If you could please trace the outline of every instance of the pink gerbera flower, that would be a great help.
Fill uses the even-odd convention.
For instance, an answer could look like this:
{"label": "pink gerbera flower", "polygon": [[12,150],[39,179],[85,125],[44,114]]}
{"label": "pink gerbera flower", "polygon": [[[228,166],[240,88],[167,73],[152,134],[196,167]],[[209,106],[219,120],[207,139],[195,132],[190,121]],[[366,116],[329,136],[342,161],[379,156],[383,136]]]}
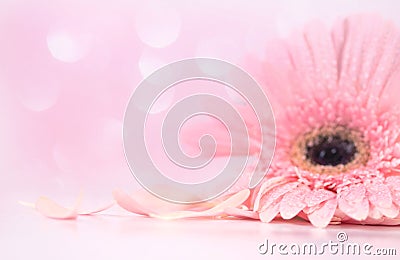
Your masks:
{"label": "pink gerbera flower", "polygon": [[[257,78],[265,88],[272,105],[277,126],[275,155],[268,173],[261,186],[251,191],[253,195],[246,205],[262,222],[269,222],[277,217],[288,219],[298,216],[308,220],[315,226],[323,227],[331,223],[347,222],[351,223],[391,225],[400,224],[400,110],[397,100],[400,96],[400,33],[394,25],[375,16],[360,15],[351,17],[338,23],[331,32],[320,23],[313,23],[306,27],[304,32],[295,34],[287,41],[278,45],[278,49],[271,51],[266,63],[257,67],[253,59],[248,67],[255,68]],[[249,150],[258,153],[257,140],[261,140],[257,132],[250,129],[250,137],[256,145]],[[219,156],[230,155],[229,142],[220,144]],[[239,190],[247,185],[248,180],[242,180],[232,191]],[[249,127],[256,126],[256,122],[247,122]]]}
{"label": "pink gerbera flower", "polygon": [[284,219],[290,219],[297,216],[307,219],[315,226],[322,227],[335,222],[346,222],[368,224],[400,224],[400,122],[398,100],[400,96],[400,33],[391,23],[372,16],[354,16],[338,23],[331,32],[318,23],[314,23],[305,28],[305,32],[294,35],[287,43],[286,49],[274,53],[259,73],[260,78],[272,103],[277,126],[277,142],[274,159],[264,182],[257,192],[253,205],[253,211],[258,212],[260,220],[267,223],[279,215]]}
{"label": "pink gerbera flower", "polygon": [[[173,207],[148,195],[136,195],[132,197],[121,191],[114,191],[114,198],[120,206],[135,213],[163,218],[197,217],[202,216],[231,216],[252,218],[267,222],[279,217],[287,220],[297,216],[309,220],[314,226],[323,227],[331,223],[349,223],[395,225],[400,224],[400,109],[398,102],[400,95],[400,33],[394,25],[377,17],[361,15],[339,21],[331,32],[319,23],[311,23],[303,32],[294,35],[276,50],[270,50],[267,62],[259,66],[253,60],[250,67],[257,71],[252,72],[264,87],[272,105],[277,126],[275,156],[264,180],[256,189],[248,190],[246,176],[233,187],[226,196],[207,203]],[[258,154],[260,135],[250,129],[250,133],[254,146],[249,150]],[[54,204],[40,202],[42,213],[54,217]],[[229,144],[220,141],[217,152],[219,156],[229,155]],[[199,131],[210,126],[203,125],[195,130]],[[254,124],[247,122],[250,128]]]}

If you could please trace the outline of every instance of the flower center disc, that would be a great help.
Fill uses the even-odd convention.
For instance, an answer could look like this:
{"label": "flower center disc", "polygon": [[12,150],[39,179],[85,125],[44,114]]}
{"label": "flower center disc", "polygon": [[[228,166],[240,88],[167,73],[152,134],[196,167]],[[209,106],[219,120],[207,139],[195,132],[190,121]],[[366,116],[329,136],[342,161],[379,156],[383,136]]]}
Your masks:
{"label": "flower center disc", "polygon": [[369,157],[369,145],[364,141],[360,132],[340,126],[329,126],[316,129],[303,135],[299,136],[292,147],[291,156],[293,163],[303,169],[313,173],[326,174],[330,174],[341,173],[351,169],[365,165]]}

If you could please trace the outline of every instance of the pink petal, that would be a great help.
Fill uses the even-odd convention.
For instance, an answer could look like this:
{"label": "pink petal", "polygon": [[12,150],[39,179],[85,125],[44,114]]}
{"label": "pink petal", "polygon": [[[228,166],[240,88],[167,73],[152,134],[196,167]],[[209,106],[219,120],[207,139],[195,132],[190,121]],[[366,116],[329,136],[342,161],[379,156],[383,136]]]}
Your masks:
{"label": "pink petal", "polygon": [[115,204],[116,203],[113,202],[109,203],[96,209],[92,210],[80,210],[78,214],[81,215],[91,215],[97,213],[99,213],[108,209],[115,205]]}
{"label": "pink petal", "polygon": [[337,196],[336,195],[334,192],[323,189],[317,189],[319,190],[314,190],[305,195],[305,202],[306,202],[308,207],[313,207],[320,204],[325,201],[333,198]]}
{"label": "pink petal", "polygon": [[389,208],[384,208],[378,207],[378,210],[385,216],[389,218],[396,218],[399,214],[399,209],[396,205],[392,204],[391,205]]}
{"label": "pink petal", "polygon": [[310,221],[314,226],[322,228],[327,226],[330,222],[336,210],[337,206],[337,199],[335,198],[329,200],[325,202],[324,203],[322,207],[316,210],[308,215],[308,218]]}
{"label": "pink petal", "polygon": [[311,207],[305,207],[303,210],[304,213],[306,214],[310,214],[316,210],[322,207],[323,204],[321,203],[322,204],[315,205]]}
{"label": "pink petal", "polygon": [[225,209],[224,208],[224,212],[230,216],[232,216],[240,218],[246,218],[255,219],[259,219],[259,215],[258,213],[254,211],[241,209],[239,208],[234,208],[230,207]]}
{"label": "pink petal", "polygon": [[[113,196],[117,204],[128,211],[133,213],[142,215],[157,214],[163,214],[187,209],[194,210],[203,210],[208,209],[215,205],[217,200],[194,204],[188,205],[178,204],[165,201],[153,195],[145,190],[136,190],[131,196],[122,190],[116,190],[113,192]],[[219,200],[225,198],[222,197],[217,199]]]}
{"label": "pink petal", "polygon": [[374,219],[380,219],[384,216],[383,215],[378,208],[371,205],[370,208],[368,217]]}
{"label": "pink petal", "polygon": [[66,208],[61,206],[52,200],[48,198],[44,197],[41,197],[36,201],[35,206],[38,211],[38,212],[47,217],[57,219],[76,219],[78,215],[77,210],[78,203],[71,209]]}
{"label": "pink petal", "polygon": [[384,218],[386,219],[382,220],[384,221],[379,224],[381,225],[390,225],[388,226],[400,225],[400,217],[397,218],[393,219]]}
{"label": "pink petal", "polygon": [[272,189],[272,190],[268,192],[261,198],[259,204],[260,202],[261,210],[258,211],[262,211],[270,206],[271,204],[279,199],[280,200],[283,195],[297,187],[300,184],[296,182],[293,182],[285,184],[276,187]]}
{"label": "pink petal", "polygon": [[260,206],[260,201],[263,195],[275,187],[287,182],[284,177],[273,177],[275,178],[266,179],[268,180],[264,182],[259,189],[257,195],[255,199],[254,206],[254,210],[258,210]]}
{"label": "pink petal", "polygon": [[154,211],[150,210],[152,209],[146,207],[139,203],[125,192],[121,190],[117,190],[113,191],[113,196],[117,204],[121,207],[130,212],[141,215],[145,215],[147,216]]}
{"label": "pink petal", "polygon": [[385,182],[391,191],[392,199],[394,203],[398,206],[400,206],[400,176],[391,176],[387,178]]}
{"label": "pink petal", "polygon": [[224,201],[218,204],[212,208],[202,211],[179,211],[168,213],[163,215],[151,213],[149,215],[153,217],[164,219],[177,219],[181,218],[202,217],[206,217],[215,216],[219,215],[224,212],[226,208],[237,207],[241,205],[247,200],[250,195],[250,190],[246,189],[241,191],[234,194]]}
{"label": "pink petal", "polygon": [[290,53],[292,57],[292,61],[295,68],[302,77],[302,81],[309,84],[304,84],[308,87],[303,91],[318,91],[318,89],[324,89],[324,91],[335,87],[337,79],[337,71],[336,56],[330,31],[321,24],[323,23],[315,22],[306,26],[304,33],[295,35],[296,36],[289,40]]}
{"label": "pink petal", "polygon": [[392,199],[391,194],[389,189],[386,185],[379,183],[373,183],[375,184],[368,185],[367,188],[367,195],[370,202],[375,206],[381,208],[390,208],[392,204]]}
{"label": "pink petal", "polygon": [[290,219],[296,216],[306,205],[304,201],[306,194],[310,192],[310,189],[306,186],[302,185],[296,189],[287,193],[284,195],[280,204],[280,209],[279,209],[281,217],[284,219]]}
{"label": "pink petal", "polygon": [[368,217],[369,209],[369,203],[366,197],[366,190],[364,186],[360,184],[356,184],[358,185],[353,185],[341,191],[339,195],[338,204],[340,210],[344,212],[348,216],[354,219],[359,221],[364,220]]}
{"label": "pink petal", "polygon": [[353,219],[349,219],[343,222],[344,223],[356,224],[371,225],[384,225],[391,226],[400,225],[400,218],[397,218],[393,219],[382,217],[384,218],[379,219],[367,218],[366,220],[362,221],[358,221]]}
{"label": "pink petal", "polygon": [[264,209],[260,212],[259,213],[260,220],[265,223],[271,222],[278,214],[279,212],[280,202],[280,198],[272,203],[266,208]]}
{"label": "pink petal", "polygon": [[[400,46],[400,38],[397,28],[391,23],[386,21],[375,15],[358,15],[349,17],[343,22],[339,26],[344,28],[341,35],[334,35],[334,39],[340,38],[343,39],[340,50],[338,49],[340,74],[339,86],[347,89],[351,91],[349,87],[353,86],[355,91],[368,91],[371,97],[378,97],[383,91],[385,84],[397,66],[396,62],[399,56],[398,50]],[[391,93],[392,97],[398,90],[396,87],[396,92]]]}
{"label": "pink petal", "polygon": [[315,79],[314,77],[315,86],[317,89],[320,88],[332,89],[336,87],[337,75],[337,60],[330,31],[324,27],[322,23],[315,23],[315,22],[306,26],[305,35],[305,40],[309,45],[310,51],[312,55]]}

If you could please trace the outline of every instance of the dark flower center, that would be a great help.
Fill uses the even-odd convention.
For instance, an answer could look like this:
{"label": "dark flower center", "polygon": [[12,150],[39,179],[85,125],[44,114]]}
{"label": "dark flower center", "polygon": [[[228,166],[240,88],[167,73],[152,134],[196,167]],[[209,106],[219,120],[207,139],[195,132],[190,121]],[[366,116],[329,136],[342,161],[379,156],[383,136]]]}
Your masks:
{"label": "dark flower center", "polygon": [[362,136],[362,133],[354,129],[350,129],[340,125],[338,126],[326,126],[312,130],[301,135],[296,139],[292,145],[290,153],[292,163],[302,169],[312,173],[325,174],[336,174],[343,173],[362,166],[366,164],[369,158],[369,145]]}
{"label": "dark flower center", "polygon": [[306,156],[313,164],[324,165],[336,166],[340,164],[345,165],[349,163],[354,159],[357,149],[353,141],[345,139],[338,135],[331,136],[319,136],[314,144],[306,147]]}

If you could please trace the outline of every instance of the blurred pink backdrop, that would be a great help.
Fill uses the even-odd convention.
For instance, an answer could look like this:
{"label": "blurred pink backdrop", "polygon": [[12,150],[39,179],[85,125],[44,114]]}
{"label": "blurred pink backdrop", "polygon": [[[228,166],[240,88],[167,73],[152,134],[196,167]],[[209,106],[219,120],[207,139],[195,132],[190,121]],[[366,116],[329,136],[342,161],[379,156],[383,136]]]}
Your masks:
{"label": "blurred pink backdrop", "polygon": [[[133,188],[138,187],[125,162],[122,145],[122,118],[128,100],[136,85],[147,75],[164,64],[188,57],[203,56],[218,58],[246,67],[246,57],[264,60],[275,37],[285,37],[290,31],[302,27],[308,20],[321,19],[330,24],[338,17],[355,12],[377,12],[400,23],[397,1],[269,1],[199,1],[195,3],[184,1],[77,1],[16,0],[0,2],[0,100],[2,107],[0,114],[0,162],[2,194],[0,201],[14,203],[18,199],[30,200],[41,194],[57,196],[72,196],[82,189],[91,198],[108,198],[112,187]],[[173,93],[162,99],[156,112],[163,113],[175,97]]]}
{"label": "blurred pink backdrop", "polygon": [[[32,243],[36,238],[19,241],[27,233],[41,233],[44,226],[50,234],[60,234],[59,224],[36,219],[39,229],[31,228],[30,222],[17,229],[32,211],[22,211],[17,200],[34,201],[39,195],[46,195],[64,203],[72,203],[80,190],[84,191],[85,201],[100,204],[111,199],[111,190],[117,187],[132,191],[139,187],[129,170],[124,157],[122,141],[122,121],[125,108],[131,94],[142,79],[161,66],[180,59],[198,56],[220,58],[249,69],[246,60],[250,57],[260,61],[267,59],[269,51],[273,51],[275,37],[285,37],[292,30],[299,29],[310,20],[321,19],[329,25],[337,18],[356,12],[375,12],[393,20],[400,26],[400,4],[396,1],[348,0],[325,1],[310,0],[252,1],[223,0],[183,1],[135,1],[123,0],[103,1],[57,0],[53,1],[37,0],[1,0],[0,5],[0,139],[0,203],[0,234],[5,237],[0,241],[16,245]],[[154,134],[164,113],[177,97],[184,94],[177,90],[165,95],[156,106],[153,116]],[[178,241],[186,242],[187,226],[175,233],[166,223],[158,223],[159,227],[170,233],[182,234]],[[92,230],[93,237],[108,235],[97,228],[104,225],[103,219],[94,219]],[[123,228],[133,233],[140,228],[140,224],[124,220]],[[237,230],[249,239],[254,238],[254,233],[248,229],[246,223]],[[74,223],[72,228],[61,231],[67,241],[76,228]],[[208,241],[209,232],[203,232],[199,229],[204,244]],[[160,153],[160,145],[153,142],[149,145]],[[149,232],[147,240],[142,241],[143,245],[150,241],[155,234]],[[125,233],[120,242],[129,249]],[[269,226],[257,224],[256,228],[265,231]],[[308,227],[297,234],[311,234]],[[154,222],[145,222],[145,227],[150,228],[154,226]],[[257,245],[255,241],[246,244],[248,248]],[[277,228],[276,235],[286,229]],[[114,256],[111,248],[107,256]],[[315,231],[314,235],[321,237],[321,233]],[[118,251],[122,257],[126,251]],[[46,241],[52,241],[53,237],[49,236]],[[58,252],[56,245],[53,253]],[[215,244],[222,239],[215,239]]]}
{"label": "blurred pink backdrop", "polygon": [[[199,1],[195,3],[184,1],[77,1],[16,0],[0,2],[0,100],[2,107],[0,114],[0,162],[2,194],[0,201],[14,203],[18,199],[31,200],[42,194],[69,198],[82,189],[90,199],[109,198],[111,189],[119,187],[132,189],[138,187],[125,162],[122,143],[122,118],[127,102],[135,87],[143,78],[164,64],[188,57],[203,56],[223,59],[246,68],[246,58],[265,59],[276,37],[284,37],[292,30],[301,28],[308,20],[321,19],[330,24],[337,18],[353,12],[377,12],[399,23],[397,1],[259,1],[255,2],[237,1]],[[154,117],[161,116],[177,95],[176,91],[163,97],[157,106]]]}

